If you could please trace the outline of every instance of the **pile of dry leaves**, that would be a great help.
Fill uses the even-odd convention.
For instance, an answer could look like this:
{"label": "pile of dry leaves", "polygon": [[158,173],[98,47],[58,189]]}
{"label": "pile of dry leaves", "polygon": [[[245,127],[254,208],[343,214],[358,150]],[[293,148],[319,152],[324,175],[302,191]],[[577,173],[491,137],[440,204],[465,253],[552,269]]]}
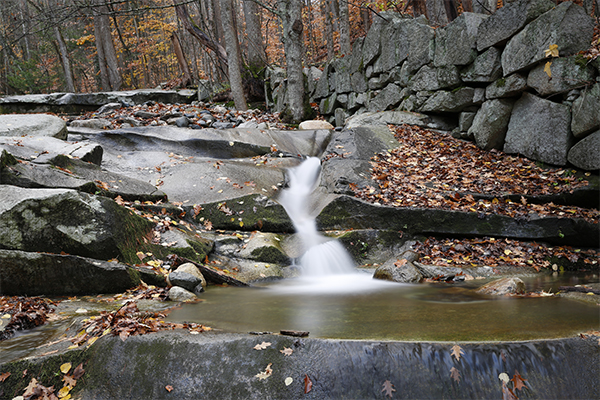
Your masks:
{"label": "pile of dry leaves", "polygon": [[0,341],[12,337],[16,331],[20,330],[31,329],[37,326],[43,325],[49,318],[49,314],[54,313],[56,303],[48,299],[37,297],[0,297],[0,318],[4,321],[8,320],[6,327],[0,331]]}
{"label": "pile of dry leaves", "polygon": [[438,239],[431,237],[423,242],[418,242],[412,248],[421,254],[422,260],[428,264],[444,266],[475,266],[484,265],[492,267],[502,266],[531,267],[538,271],[542,268],[547,268],[551,266],[550,259],[566,259],[571,263],[582,263],[590,268],[597,268],[600,255],[597,250],[590,250],[574,249],[568,246],[556,246],[552,247],[534,242],[525,242],[507,239],[484,238],[468,239]]}
{"label": "pile of dry leaves", "polygon": [[[399,207],[436,208],[490,214],[500,214],[518,218],[528,218],[532,215],[582,218],[597,224],[599,219],[598,210],[550,203],[532,204],[523,197],[518,201],[507,200],[506,195],[538,196],[570,192],[588,185],[586,180],[576,176],[571,169],[545,169],[537,166],[535,162],[522,157],[508,155],[497,150],[483,151],[473,143],[458,140],[448,135],[408,125],[390,126],[402,145],[388,153],[375,155],[372,160],[372,176],[379,188],[369,187],[362,189],[350,185],[357,197],[378,204]],[[476,199],[479,194],[486,199]]]}
{"label": "pile of dry leaves", "polygon": [[140,312],[135,301],[129,301],[116,311],[112,312],[103,311],[99,316],[92,317],[83,321],[83,329],[74,337],[70,340],[74,343],[73,347],[77,347],[85,344],[89,346],[93,344],[98,338],[110,334],[114,336],[118,336],[124,341],[130,336],[156,332],[161,330],[188,329],[193,335],[212,329],[201,324],[189,323],[179,324],[164,321],[165,315],[160,313],[150,312]]}

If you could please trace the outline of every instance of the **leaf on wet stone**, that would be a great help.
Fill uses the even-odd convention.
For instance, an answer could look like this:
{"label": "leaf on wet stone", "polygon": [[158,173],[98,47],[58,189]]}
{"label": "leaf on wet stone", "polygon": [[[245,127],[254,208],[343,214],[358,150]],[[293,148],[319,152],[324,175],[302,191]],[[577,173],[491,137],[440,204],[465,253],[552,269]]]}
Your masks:
{"label": "leaf on wet stone", "polygon": [[526,379],[522,378],[522,376],[517,372],[519,371],[515,370],[515,373],[512,379],[511,380],[513,383],[515,390],[522,390],[523,387],[527,387],[525,384]]}
{"label": "leaf on wet stone", "polygon": [[63,374],[67,374],[70,370],[72,366],[73,365],[69,362],[65,363],[60,366],[60,370]]}
{"label": "leaf on wet stone", "polygon": [[77,382],[71,375],[64,375],[62,379],[65,385],[72,386],[70,387],[75,387]]}
{"label": "leaf on wet stone", "polygon": [[546,57],[559,57],[558,45],[556,44],[552,44],[550,45],[549,45],[548,49],[544,50],[545,56]]}
{"label": "leaf on wet stone", "polygon": [[68,386],[63,386],[63,388],[61,388],[57,394],[60,399],[64,399],[67,398],[68,395],[70,399],[70,392],[72,389],[72,387]]}
{"label": "leaf on wet stone", "polygon": [[285,347],[283,347],[285,348],[279,351],[283,354],[285,355],[283,356],[291,356],[292,352],[293,354],[293,349]]}
{"label": "leaf on wet stone", "polygon": [[509,374],[502,372],[504,373],[500,373],[498,377],[499,379],[500,380],[505,383],[508,383],[510,379],[508,375]]}
{"label": "leaf on wet stone", "polygon": [[461,355],[465,353],[462,348],[458,345],[454,345],[451,350],[451,355],[454,356],[457,361],[459,361],[461,357]]}
{"label": "leaf on wet stone", "polygon": [[304,392],[305,394],[309,393],[312,389],[313,383],[312,381],[307,374],[305,374],[304,383]]}
{"label": "leaf on wet stone", "polygon": [[83,363],[80,363],[75,369],[73,372],[73,378],[77,380],[78,380],[82,377],[85,372],[84,368],[83,367]]}
{"label": "leaf on wet stone", "polygon": [[10,372],[5,372],[1,374],[0,375],[0,382],[4,382],[11,374]]}
{"label": "leaf on wet stone", "polygon": [[382,384],[383,388],[381,391],[381,392],[385,392],[384,395],[390,398],[394,397],[393,396],[393,392],[396,392],[395,388],[394,390],[394,385],[388,380],[387,380]]}
{"label": "leaf on wet stone", "polygon": [[253,349],[258,350],[263,350],[272,345],[270,344],[272,343],[263,341],[261,344],[258,344],[253,347]]}
{"label": "leaf on wet stone", "polygon": [[453,366],[450,370],[450,374],[451,378],[455,380],[456,382],[460,382],[460,374],[459,370],[454,367]]}
{"label": "leaf on wet stone", "polygon": [[265,371],[262,371],[258,374],[254,376],[260,379],[258,380],[263,380],[268,378],[268,377],[272,375],[273,370],[271,368],[272,363],[269,363],[265,369]]}
{"label": "leaf on wet stone", "polygon": [[548,76],[550,79],[552,76],[551,67],[552,63],[551,61],[547,61],[545,65],[543,70]]}
{"label": "leaf on wet stone", "polygon": [[170,385],[166,385],[165,388],[168,392],[171,392],[173,389],[174,388]]}

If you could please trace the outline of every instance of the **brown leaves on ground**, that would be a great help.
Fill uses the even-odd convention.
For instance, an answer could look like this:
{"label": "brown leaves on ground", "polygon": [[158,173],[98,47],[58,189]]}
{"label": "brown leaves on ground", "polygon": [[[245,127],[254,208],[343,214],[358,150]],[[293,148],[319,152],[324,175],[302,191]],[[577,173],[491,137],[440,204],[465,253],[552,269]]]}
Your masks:
{"label": "brown leaves on ground", "polygon": [[305,394],[309,393],[312,389],[313,383],[312,381],[307,374],[305,374],[304,383],[304,392]]}
{"label": "brown leaves on ground", "polygon": [[423,129],[415,126],[390,126],[402,146],[385,154],[379,154],[372,158],[372,178],[378,183],[379,188],[369,187],[360,190],[355,184],[350,186],[357,197],[373,203],[397,207],[435,208],[487,214],[501,214],[516,218],[528,218],[532,215],[579,218],[598,223],[599,211],[550,203],[542,204],[532,204],[522,197],[520,202],[504,198],[508,195],[537,196],[569,192],[588,185],[587,181],[575,177],[571,170],[557,169],[544,169],[536,166],[535,162],[522,157],[511,156],[496,150],[484,151],[471,142],[460,141],[448,135]]}
{"label": "brown leaves on ground", "polygon": [[42,325],[48,320],[49,314],[53,313],[56,303],[50,300],[38,297],[22,297],[17,296],[13,297],[0,297],[0,318],[5,319],[10,319],[7,325],[0,333],[0,341],[14,336],[15,331],[29,329]]}
{"label": "brown leaves on ground", "polygon": [[273,371],[271,367],[272,363],[270,363],[266,366],[265,371],[262,371],[256,375],[254,376],[258,378],[260,379],[258,380],[262,380],[266,379],[271,376]]}
{"label": "brown leaves on ground", "polygon": [[76,385],[77,381],[82,377],[85,372],[83,364],[79,364],[74,370],[72,375],[67,374],[71,367],[69,363],[67,371],[66,366],[68,365],[62,364],[60,372],[64,374],[63,379],[64,385],[60,390],[56,391],[54,386],[47,387],[41,384],[36,378],[32,378],[22,394],[22,398],[26,400],[59,400],[57,399],[66,400],[71,399],[71,391]]}
{"label": "brown leaves on ground", "polygon": [[522,267],[528,266],[536,269],[547,268],[551,266],[548,260],[552,258],[565,259],[572,263],[582,262],[590,267],[597,267],[599,252],[592,249],[577,249],[567,246],[556,246],[552,247],[534,242],[525,242],[507,239],[484,238],[464,239],[438,239],[430,237],[423,242],[418,242],[413,246],[414,250],[422,255],[421,262],[429,264],[460,267],[484,265],[492,267],[496,267],[500,265]]}
{"label": "brown leaves on ground", "polygon": [[140,312],[135,301],[130,301],[116,311],[112,312],[103,311],[99,316],[93,317],[84,321],[82,331],[76,336],[71,339],[75,346],[80,346],[87,342],[89,346],[98,338],[110,333],[114,336],[119,336],[122,340],[126,340],[130,336],[155,332],[162,330],[187,329],[192,333],[198,333],[210,330],[211,328],[199,324],[191,323],[173,323],[164,321],[165,315],[160,313],[146,312]]}

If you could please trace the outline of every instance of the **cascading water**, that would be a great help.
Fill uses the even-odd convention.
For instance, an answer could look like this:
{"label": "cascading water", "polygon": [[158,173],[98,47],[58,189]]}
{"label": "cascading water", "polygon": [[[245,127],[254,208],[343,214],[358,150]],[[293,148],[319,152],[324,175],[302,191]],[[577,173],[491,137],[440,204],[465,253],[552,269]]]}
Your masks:
{"label": "cascading water", "polygon": [[279,200],[286,210],[295,227],[304,247],[305,252],[300,259],[300,264],[302,271],[302,277],[294,283],[279,285],[275,290],[280,289],[290,292],[308,292],[335,293],[362,292],[387,286],[392,283],[372,279],[369,274],[357,271],[353,260],[339,241],[324,237],[318,232],[315,219],[310,210],[311,196],[317,184],[321,167],[319,159],[313,157],[305,160],[302,164],[288,171],[289,186],[282,194]]}
{"label": "cascading water", "polygon": [[289,188],[283,192],[280,201],[288,213],[305,248],[305,252],[301,259],[301,265],[304,275],[313,277],[340,274],[354,273],[354,264],[352,259],[340,243],[326,238],[319,234],[316,225],[315,217],[309,211],[310,197],[315,188],[320,172],[320,160],[313,157],[307,159],[299,166],[289,171]]}

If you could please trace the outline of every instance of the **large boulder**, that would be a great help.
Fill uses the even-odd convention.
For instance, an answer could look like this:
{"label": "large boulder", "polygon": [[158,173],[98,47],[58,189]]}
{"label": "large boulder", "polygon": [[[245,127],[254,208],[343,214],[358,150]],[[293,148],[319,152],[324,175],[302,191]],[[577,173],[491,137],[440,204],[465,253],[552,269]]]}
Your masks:
{"label": "large boulder", "polygon": [[16,137],[27,136],[49,136],[64,140],[67,138],[67,129],[65,121],[58,117],[51,115],[39,114],[24,115],[0,115],[0,136]]}
{"label": "large boulder", "polygon": [[371,111],[384,111],[391,107],[399,105],[402,100],[401,93],[401,88],[395,84],[391,83],[392,84],[387,85],[382,91],[369,101],[368,108]]}
{"label": "large boulder", "polygon": [[579,139],[583,138],[591,132],[600,128],[600,83],[597,83],[582,90],[580,96],[573,102],[572,111],[571,129],[574,136]]}
{"label": "large boulder", "polygon": [[134,269],[118,262],[110,262],[75,256],[11,250],[0,250],[0,295],[29,295],[44,295],[48,296],[57,295],[86,295],[102,293],[119,293],[139,284],[139,276]]}
{"label": "large boulder", "polygon": [[390,259],[375,270],[373,277],[374,279],[385,280],[401,283],[418,283],[424,278],[414,264],[404,259]]}
{"label": "large boulder", "polygon": [[419,111],[423,112],[459,112],[463,110],[467,107],[476,104],[475,96],[476,94],[476,89],[469,87],[462,87],[457,90],[449,91],[445,91],[441,90],[436,92],[428,99],[427,99]]}
{"label": "large boulder", "polygon": [[488,16],[486,15],[466,12],[444,27],[436,30],[434,66],[453,65],[467,65],[474,61],[477,55],[476,46],[478,27]]}
{"label": "large boulder", "polygon": [[502,73],[500,58],[501,58],[501,51],[494,47],[492,47],[476,57],[473,63],[466,67],[460,74],[460,78],[464,83],[483,82],[492,82],[501,77]]}
{"label": "large boulder", "polygon": [[450,130],[455,126],[442,118],[434,116],[430,116],[414,112],[394,111],[387,111],[383,112],[372,112],[357,114],[347,120],[346,125],[347,129],[372,125],[398,125],[405,124],[416,125],[424,128]]}
{"label": "large boulder", "polygon": [[135,247],[151,232],[153,224],[122,207],[110,199],[66,189],[28,189],[12,186],[0,185],[0,196],[3,200],[0,204],[0,248],[13,250],[36,251],[55,253],[65,253],[104,260],[118,257],[129,262],[132,253],[135,257]]}
{"label": "large boulder", "polygon": [[508,127],[512,109],[514,102],[506,99],[495,99],[484,102],[476,115],[472,125],[468,131],[469,135],[473,135],[478,146],[485,150],[497,149],[501,150],[504,145],[504,141]]}
{"label": "large boulder", "polygon": [[452,65],[444,67],[434,67],[429,65],[425,65],[419,69],[419,70],[409,81],[408,88],[416,92],[421,91],[433,91],[442,89],[453,88],[460,85],[461,81],[457,67]]}
{"label": "large boulder", "polygon": [[511,278],[502,278],[488,283],[477,290],[477,293],[481,294],[499,296],[504,296],[518,294],[523,294],[526,288],[524,283],[521,279],[517,277]]}
{"label": "large boulder", "polygon": [[578,142],[571,148],[568,154],[568,161],[577,167],[586,170],[600,170],[600,131],[596,131]]}
{"label": "large boulder", "polygon": [[554,2],[547,0],[520,0],[506,4],[481,23],[478,28],[477,47],[479,52],[489,47],[503,44],[527,24],[545,12],[551,9],[555,6]]}
{"label": "large boulder", "polygon": [[527,85],[536,90],[540,96],[549,96],[558,93],[566,92],[571,89],[583,86],[594,80],[594,69],[587,65],[587,59],[580,56],[572,56],[570,57],[563,57],[551,60],[550,70],[552,75],[548,75],[545,70],[545,64],[541,64],[534,68],[530,71],[527,80]]}
{"label": "large boulder", "polygon": [[592,39],[594,23],[592,19],[581,7],[569,2],[564,2],[539,17],[528,25],[508,42],[502,54],[502,65],[504,76],[529,68],[546,58],[545,51],[553,44],[558,45],[559,55],[562,57],[571,55],[588,48]]}
{"label": "large boulder", "polygon": [[532,159],[555,165],[562,166],[566,165],[568,152],[573,143],[573,137],[570,129],[571,115],[569,106],[548,101],[528,93],[524,94],[514,105],[505,140],[504,151],[508,153],[517,153]]}
{"label": "large boulder", "polygon": [[485,95],[486,99],[491,99],[509,97],[518,96],[527,89],[527,79],[520,74],[516,73],[505,77],[499,78],[488,86],[486,88]]}

